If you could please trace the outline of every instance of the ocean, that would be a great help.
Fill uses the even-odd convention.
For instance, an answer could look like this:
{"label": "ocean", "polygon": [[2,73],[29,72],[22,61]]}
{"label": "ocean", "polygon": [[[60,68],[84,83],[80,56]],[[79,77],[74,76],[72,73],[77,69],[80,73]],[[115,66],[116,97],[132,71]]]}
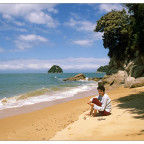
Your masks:
{"label": "ocean", "polygon": [[106,74],[104,73],[83,73],[86,77],[86,80],[73,81],[63,81],[63,79],[77,75],[79,73],[61,73],[57,74],[41,73],[29,73],[25,74],[0,74],[0,110],[4,110],[4,109],[20,107],[28,105],[30,105],[42,102],[52,101],[65,98],[72,97],[81,92],[84,92],[92,90],[97,88],[98,83],[94,81],[88,81],[87,79],[89,78],[98,77],[102,77]]}

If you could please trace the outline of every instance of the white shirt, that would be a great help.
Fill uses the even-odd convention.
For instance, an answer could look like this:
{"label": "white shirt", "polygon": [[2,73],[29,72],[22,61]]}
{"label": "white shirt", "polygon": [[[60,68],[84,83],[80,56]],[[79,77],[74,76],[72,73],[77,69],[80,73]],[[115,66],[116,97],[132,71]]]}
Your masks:
{"label": "white shirt", "polygon": [[99,96],[101,95],[91,98],[90,101],[94,100],[93,99],[93,98],[97,98],[99,100],[101,100],[99,101],[103,104],[100,106],[99,106],[95,104],[94,105],[94,109],[101,111],[105,111],[104,110],[108,112],[112,111],[111,110],[111,100],[107,94],[104,94],[104,96]]}

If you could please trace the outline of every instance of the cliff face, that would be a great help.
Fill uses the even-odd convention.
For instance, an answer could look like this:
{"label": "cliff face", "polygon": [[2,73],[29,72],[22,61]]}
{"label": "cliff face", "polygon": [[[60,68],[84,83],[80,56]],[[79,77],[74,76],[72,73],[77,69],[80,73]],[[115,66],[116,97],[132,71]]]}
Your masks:
{"label": "cliff face", "polygon": [[127,65],[124,65],[124,69],[126,72],[128,76],[136,78],[140,77],[144,77],[144,56],[139,56],[129,62]]}
{"label": "cliff face", "polygon": [[126,71],[125,72],[125,76],[127,77],[129,77],[127,76],[136,78],[140,77],[144,77],[144,56],[140,55],[137,55],[137,57],[133,59],[129,60],[121,61],[116,61],[113,59],[110,60],[109,66],[109,70],[108,74],[112,74],[116,73],[120,70]]}
{"label": "cliff face", "polygon": [[104,77],[102,81],[103,81],[104,84],[107,84],[111,86],[111,85],[115,85],[115,86],[120,84],[124,84],[124,87],[128,87],[131,88],[135,87],[144,86],[144,55],[141,55],[137,52],[136,51],[135,58],[123,61],[117,60],[117,61],[112,58],[110,60],[109,65],[109,69],[107,73],[107,76]]}

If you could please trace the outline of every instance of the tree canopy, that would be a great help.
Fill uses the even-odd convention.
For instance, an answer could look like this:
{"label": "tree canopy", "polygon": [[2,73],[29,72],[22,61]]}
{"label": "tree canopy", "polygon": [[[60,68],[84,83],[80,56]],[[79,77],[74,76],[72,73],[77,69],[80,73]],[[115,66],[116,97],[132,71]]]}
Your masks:
{"label": "tree canopy", "polygon": [[137,52],[142,55],[144,54],[143,41],[144,43],[144,4],[139,4],[124,4],[128,9],[130,14],[128,15],[124,9],[121,11],[117,11],[113,10],[105,15],[101,17],[101,19],[97,21],[97,24],[95,28],[94,32],[103,32],[103,42],[104,48],[108,48],[109,50],[108,56],[111,58],[115,59],[116,61],[121,60],[130,59],[134,57],[135,55],[136,57],[135,52]]}
{"label": "tree canopy", "polygon": [[109,70],[109,66],[107,65],[103,66],[102,66],[97,69],[97,72],[108,72]]}
{"label": "tree canopy", "polygon": [[63,73],[63,70],[57,65],[53,65],[48,71],[48,73]]}
{"label": "tree canopy", "polygon": [[130,44],[129,45],[134,51],[138,50],[140,54],[144,54],[144,49],[143,45],[144,39],[144,4],[140,4],[140,3],[138,4],[125,4],[125,5],[129,10],[130,15],[131,13],[130,18],[130,27],[132,32],[131,35],[131,40],[132,40]]}
{"label": "tree canopy", "polygon": [[114,11],[114,10],[108,13],[102,17],[101,18],[101,19],[97,21],[97,25],[94,31],[95,32],[104,32],[103,37],[103,42],[104,48],[108,48],[109,50],[108,56],[111,58],[112,57],[116,59],[123,60],[125,57],[125,50],[128,44],[129,34],[129,28],[128,26],[129,22],[128,15],[127,15],[125,10],[124,9],[121,11]]}

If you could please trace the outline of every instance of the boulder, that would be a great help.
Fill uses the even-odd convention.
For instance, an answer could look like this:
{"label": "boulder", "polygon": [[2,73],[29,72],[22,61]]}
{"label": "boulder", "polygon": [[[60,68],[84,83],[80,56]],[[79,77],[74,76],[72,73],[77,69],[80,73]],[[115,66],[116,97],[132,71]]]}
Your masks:
{"label": "boulder", "polygon": [[85,80],[85,78],[86,78],[84,74],[79,74],[73,77],[70,77],[66,79],[62,80],[65,81],[74,81],[81,80]]}
{"label": "boulder", "polygon": [[102,78],[93,77],[95,78],[90,78],[87,80],[92,81],[90,80],[96,81],[96,82],[100,80]]}
{"label": "boulder", "polygon": [[139,77],[141,78],[136,78],[133,82],[130,87],[131,88],[141,87],[144,86],[144,77]]}
{"label": "boulder", "polygon": [[107,84],[112,85],[115,79],[115,75],[114,74],[112,75],[105,75],[102,80],[103,84]]}
{"label": "boulder", "polygon": [[118,73],[111,75],[107,76],[109,75],[104,76],[104,78],[102,80],[103,83],[106,84],[113,85],[117,85],[124,84],[125,72],[120,70],[119,69]]}
{"label": "boulder", "polygon": [[121,70],[120,69],[116,75],[115,73],[115,77],[114,84],[118,85],[123,84],[124,84],[125,74],[125,72]]}
{"label": "boulder", "polygon": [[48,70],[48,73],[63,73],[63,72],[62,68],[58,67],[60,66],[54,65]]}
{"label": "boulder", "polygon": [[102,82],[98,82],[98,86],[104,86],[104,83]]}
{"label": "boulder", "polygon": [[124,79],[126,80],[125,81],[124,86],[125,88],[129,88],[134,81],[136,79],[132,77],[128,77]]}

